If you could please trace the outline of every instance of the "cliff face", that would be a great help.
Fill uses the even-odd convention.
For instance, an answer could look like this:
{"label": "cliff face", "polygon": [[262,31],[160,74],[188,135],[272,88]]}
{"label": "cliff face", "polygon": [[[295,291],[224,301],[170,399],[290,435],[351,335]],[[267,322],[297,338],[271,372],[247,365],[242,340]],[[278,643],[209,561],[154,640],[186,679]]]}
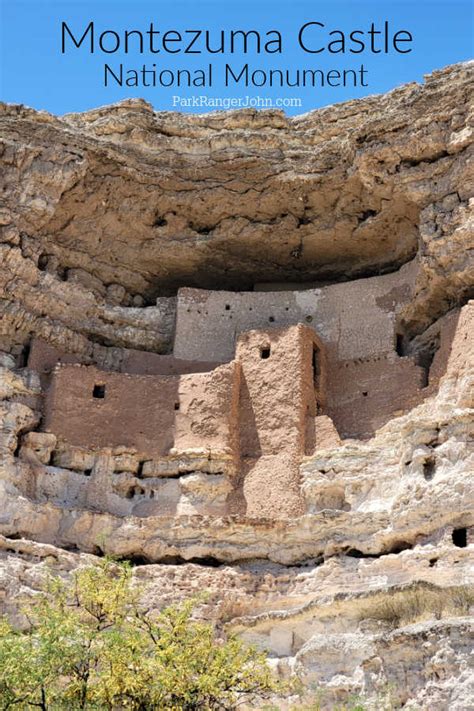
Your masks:
{"label": "cliff face", "polygon": [[[356,692],[382,704],[437,711],[467,709],[474,679],[468,665],[469,609],[472,603],[474,524],[474,399],[473,231],[472,65],[458,65],[432,74],[423,85],[407,85],[384,95],[334,106],[292,119],[277,112],[242,112],[189,116],[155,111],[137,100],[61,118],[18,106],[0,107],[2,169],[0,344],[0,568],[4,610],[20,622],[17,599],[40,588],[50,566],[65,577],[82,563],[106,552],[131,560],[148,606],[159,606],[207,587],[211,594],[202,611],[222,630],[232,630],[267,649],[281,675],[298,672],[307,686],[322,686],[324,709]],[[285,451],[281,417],[273,424],[281,398],[271,386],[271,362],[262,386],[255,384],[255,398],[269,387],[265,425],[278,448],[279,461],[266,459],[265,447],[241,449],[229,425],[229,446],[217,456],[194,445],[209,435],[210,419],[195,424],[192,445],[167,451],[165,459],[142,462],[130,442],[72,444],[47,424],[45,405],[49,373],[59,359],[109,372],[103,382],[112,382],[118,373],[161,374],[174,379],[172,431],[189,412],[174,400],[183,377],[193,388],[192,372],[239,373],[227,402],[212,385],[213,396],[247,431],[250,414],[259,424],[259,404],[250,411],[253,392],[243,390],[247,366],[232,360],[239,335],[264,327],[311,324],[326,351],[329,390],[305,407],[315,431],[310,447],[295,436],[299,459]],[[366,410],[393,386],[391,366],[407,392],[362,440],[344,437]],[[219,312],[201,326],[201,310],[215,304],[231,319],[237,302],[245,307],[245,321],[217,328]],[[296,502],[293,516],[271,514],[289,484]],[[265,362],[274,346],[270,329],[264,348],[253,331],[244,343],[256,343]],[[183,287],[240,293],[203,297]],[[366,349],[383,323],[383,337],[372,355]],[[188,404],[199,413],[206,386]],[[415,386],[402,378],[405,370],[423,379]],[[377,275],[391,285],[372,294]],[[124,421],[135,405],[128,395]],[[211,355],[220,337],[219,358]],[[287,304],[280,291],[291,290]],[[331,362],[341,358],[331,377]]]}

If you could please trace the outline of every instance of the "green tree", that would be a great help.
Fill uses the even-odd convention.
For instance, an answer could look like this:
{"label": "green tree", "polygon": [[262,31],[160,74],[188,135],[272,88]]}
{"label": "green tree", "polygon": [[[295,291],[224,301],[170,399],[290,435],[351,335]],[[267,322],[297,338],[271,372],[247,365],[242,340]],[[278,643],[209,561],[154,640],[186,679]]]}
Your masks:
{"label": "green tree", "polygon": [[233,709],[243,701],[250,702],[256,698],[266,698],[280,688],[267,665],[264,654],[232,637],[224,641],[216,639],[211,625],[191,620],[195,600],[169,607],[155,614],[143,610],[131,581],[131,570],[129,566],[106,560],[101,565],[82,569],[76,573],[72,584],[66,585],[58,579],[51,580],[47,593],[28,603],[25,610],[30,625],[26,631],[17,631],[5,620],[0,625],[0,710],[40,708],[44,711],[87,709],[114,709],[182,711]]}

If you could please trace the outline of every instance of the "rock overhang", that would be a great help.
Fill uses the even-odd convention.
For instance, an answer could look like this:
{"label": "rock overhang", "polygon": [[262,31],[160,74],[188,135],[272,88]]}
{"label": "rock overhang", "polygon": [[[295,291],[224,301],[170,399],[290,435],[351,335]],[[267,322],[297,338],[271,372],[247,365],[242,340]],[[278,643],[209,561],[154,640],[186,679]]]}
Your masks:
{"label": "rock overhang", "polygon": [[[6,141],[11,151],[22,137],[28,136],[28,162],[33,169],[29,182],[21,188],[19,229],[40,245],[40,256],[55,258],[65,279],[70,270],[82,269],[106,285],[117,284],[151,303],[157,295],[173,293],[182,286],[239,290],[251,289],[258,282],[336,282],[393,271],[420,253],[433,219],[431,204],[439,198],[426,190],[427,181],[435,182],[440,199],[456,193],[459,201],[451,209],[462,209],[468,191],[459,161],[467,146],[452,137],[463,128],[466,117],[459,112],[470,82],[471,65],[456,65],[427,79],[426,85],[407,85],[386,95],[348,102],[292,119],[269,112],[237,112],[192,116],[153,111],[143,102],[135,101],[46,121],[35,112],[6,107],[3,116]],[[31,184],[54,162],[56,168],[55,179],[39,189]],[[436,130],[428,130],[427,110],[436,111],[437,104],[443,108]],[[439,271],[442,262],[434,255],[429,266]]]}

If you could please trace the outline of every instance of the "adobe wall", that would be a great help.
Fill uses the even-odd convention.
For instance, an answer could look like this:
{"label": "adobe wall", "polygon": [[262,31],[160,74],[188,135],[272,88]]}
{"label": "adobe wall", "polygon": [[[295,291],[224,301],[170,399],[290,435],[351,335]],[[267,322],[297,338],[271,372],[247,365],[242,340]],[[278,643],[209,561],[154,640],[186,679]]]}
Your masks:
{"label": "adobe wall", "polygon": [[395,356],[369,359],[363,362],[349,361],[336,364],[328,371],[327,394],[327,404],[325,412],[333,421],[339,434],[344,437],[365,438],[370,436],[387,421],[390,415],[398,411],[403,411],[419,403],[421,390],[423,386],[424,372],[422,368],[414,364],[413,359]]}
{"label": "adobe wall", "polygon": [[48,374],[55,366],[58,362],[73,364],[83,362],[82,358],[76,354],[72,353],[65,353],[56,348],[52,345],[38,338],[32,338],[30,349],[27,362],[27,367],[38,372],[41,375]]}
{"label": "adobe wall", "polygon": [[447,367],[447,377],[462,380],[469,383],[471,387],[460,387],[462,394],[459,404],[462,406],[474,408],[474,374],[472,368],[472,364],[474,356],[474,339],[471,337],[474,332],[474,300],[470,300],[460,311],[456,324],[456,329],[449,355]]}
{"label": "adobe wall", "polygon": [[327,370],[327,406],[324,411],[333,421],[339,434],[344,437],[366,438],[370,436],[394,414],[414,407],[438,390],[441,379],[454,362],[456,371],[461,371],[460,360],[464,361],[469,343],[468,332],[474,330],[474,304],[469,304],[461,309],[454,309],[432,325],[422,336],[424,341],[433,341],[436,348],[432,362],[427,373],[424,367],[416,364],[414,357],[399,357],[394,354],[370,359],[335,363]]}
{"label": "adobe wall", "polygon": [[[312,363],[313,346],[317,340],[313,330],[302,325],[282,329],[255,330],[242,334],[237,341],[236,358],[241,366],[240,409],[239,427],[245,513],[252,516],[286,516],[299,515],[303,510],[299,481],[299,463],[307,448],[306,438],[311,429],[307,427],[307,418],[311,420],[314,429],[316,410],[316,399]],[[324,367],[321,353],[319,383],[324,381]]]}
{"label": "adobe wall", "polygon": [[294,452],[300,456],[305,450],[305,425],[308,412],[314,417],[316,413],[314,384],[312,372],[312,345],[316,338],[313,330],[301,325],[283,329],[269,329],[265,331],[252,331],[242,334],[237,341],[236,358],[241,366],[240,429],[240,448],[242,457],[253,457],[277,453],[283,450]]}
{"label": "adobe wall", "polygon": [[255,329],[293,325],[299,323],[311,325],[319,335],[327,350],[328,357],[343,360],[372,357],[393,351],[395,339],[394,329],[395,313],[410,301],[417,264],[413,261],[392,274],[307,290],[264,292],[240,292],[207,291],[185,288],[178,292],[177,317],[174,350],[174,357],[195,360],[227,362],[233,358],[237,338],[240,333]]}
{"label": "adobe wall", "polygon": [[[429,389],[430,393],[435,392],[439,385],[440,378],[443,376],[447,369],[456,337],[459,343],[458,325],[459,327],[459,334],[463,329],[463,320],[469,308],[467,305],[463,310],[456,309],[447,314],[438,321],[437,325],[439,329],[439,346],[435,354],[429,370]],[[459,323],[462,312],[463,317]]]}
{"label": "adobe wall", "polygon": [[[212,372],[177,376],[133,375],[102,371],[92,366],[72,365],[60,365],[55,368],[46,396],[44,409],[43,430],[49,432],[73,445],[94,449],[123,445],[137,451],[144,460],[166,456],[172,448],[187,448],[198,447],[219,451],[231,451],[236,441],[234,418],[239,384],[238,364],[226,364]],[[93,397],[94,388],[98,385],[106,386],[104,398]]]}
{"label": "adobe wall", "polygon": [[[147,375],[175,375],[199,372],[208,372],[214,369],[219,363],[215,362],[211,363],[200,361],[192,361],[176,358],[172,355],[165,355],[133,349],[109,348],[106,353],[104,358],[94,363],[104,369],[123,373]],[[93,365],[92,361],[85,356],[81,357],[76,354],[63,352],[41,339],[33,338],[27,364],[29,368],[35,370],[41,375],[49,374],[57,363]]]}
{"label": "adobe wall", "polygon": [[210,372],[221,363],[216,362],[194,361],[176,358],[172,355],[163,355],[130,349],[124,350],[119,370],[124,373],[158,375],[172,375],[176,374],[180,375],[192,373]]}
{"label": "adobe wall", "polygon": [[[216,468],[221,460],[228,475],[240,470],[242,487],[240,511],[253,516],[289,516],[301,513],[303,504],[299,484],[299,464],[307,446],[308,420],[314,425],[317,400],[324,400],[325,365],[322,352],[318,361],[318,390],[316,398],[313,353],[317,338],[312,329],[298,325],[288,328],[246,333],[239,338],[235,361],[218,366],[213,372],[178,375],[134,375],[101,370],[95,367],[77,364],[58,364],[53,370],[44,408],[43,430],[57,435],[59,451],[66,445],[65,455],[54,459],[67,466],[71,447],[82,447],[86,450],[104,450],[124,447],[136,452],[143,463],[142,477],[175,477],[176,454],[199,452],[212,459]],[[35,352],[33,362],[38,366],[41,361]],[[172,459],[170,472],[165,457]]]}
{"label": "adobe wall", "polygon": [[222,454],[238,456],[238,414],[241,371],[240,364],[234,361],[220,366],[208,373],[187,374],[179,376],[179,396],[180,408],[176,415],[174,448],[179,451],[191,449],[207,449],[211,455],[218,456]]}
{"label": "adobe wall", "polygon": [[[101,370],[92,366],[61,364],[54,368],[46,397],[43,429],[56,435],[59,441],[54,457],[55,463],[67,468],[70,447],[100,450],[122,447],[135,451],[133,472],[139,479],[132,484],[124,474],[113,474],[109,488],[119,484],[113,506],[129,511],[131,504],[122,502],[120,491],[138,491],[136,505],[155,511],[175,505],[181,495],[174,485],[173,501],[160,499],[169,490],[159,483],[195,469],[208,472],[211,477],[222,472],[232,492],[228,499],[221,491],[219,501],[212,497],[202,505],[204,513],[214,506],[222,513],[243,513],[249,516],[274,518],[298,516],[305,511],[300,489],[300,466],[303,455],[313,454],[315,447],[338,446],[339,436],[366,437],[386,422],[390,415],[416,405],[430,390],[422,387],[426,373],[411,357],[401,358],[394,352],[368,359],[332,360],[313,328],[299,324],[291,327],[254,330],[238,336],[234,360],[207,373],[190,373],[182,375],[135,375]],[[453,344],[451,338],[459,314],[453,314],[439,325],[441,347],[431,367],[442,368],[436,360],[454,362],[464,357],[465,344],[472,325],[466,306],[461,313]],[[93,397],[95,385],[105,386],[104,397]],[[90,495],[90,486],[81,485],[77,496]],[[183,463],[176,461],[181,452],[184,457]],[[118,471],[124,466],[119,455]]]}

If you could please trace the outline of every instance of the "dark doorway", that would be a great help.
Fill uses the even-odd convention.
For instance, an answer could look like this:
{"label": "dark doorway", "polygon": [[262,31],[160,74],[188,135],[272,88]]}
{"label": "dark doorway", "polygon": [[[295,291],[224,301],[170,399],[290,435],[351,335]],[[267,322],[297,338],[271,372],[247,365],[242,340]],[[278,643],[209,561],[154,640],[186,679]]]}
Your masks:
{"label": "dark doorway", "polygon": [[320,351],[316,344],[313,344],[312,362],[313,378],[314,385],[315,389],[319,391],[320,383],[321,368],[320,361]]}

